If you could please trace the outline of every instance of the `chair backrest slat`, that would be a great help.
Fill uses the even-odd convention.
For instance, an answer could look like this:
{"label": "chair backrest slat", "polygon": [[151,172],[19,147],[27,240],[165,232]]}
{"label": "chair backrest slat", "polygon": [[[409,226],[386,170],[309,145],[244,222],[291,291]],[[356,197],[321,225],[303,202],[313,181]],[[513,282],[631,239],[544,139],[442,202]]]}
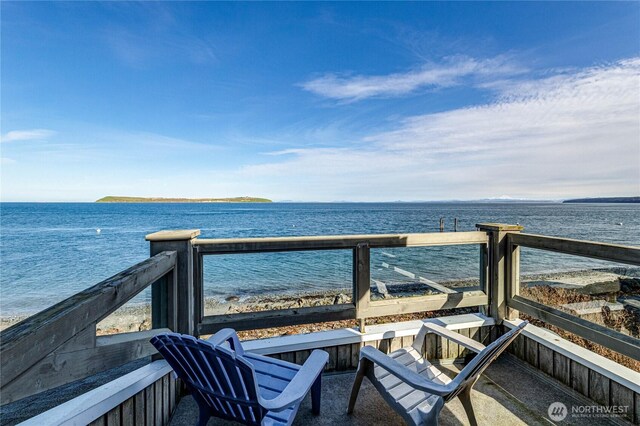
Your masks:
{"label": "chair backrest slat", "polygon": [[503,335],[488,346],[474,357],[456,377],[454,381],[458,383],[456,390],[446,397],[444,401],[449,401],[457,395],[468,386],[472,386],[483,372],[517,337],[528,323],[527,321],[524,321],[513,329]]}
{"label": "chair backrest slat", "polygon": [[236,420],[249,425],[259,425],[266,412],[258,403],[257,389],[253,366],[240,355],[236,354],[232,347],[215,346],[207,342],[188,336],[172,333],[166,333],[155,337],[150,341],[165,358],[178,375],[185,378],[185,384],[191,391],[194,397],[209,407],[213,414],[219,417]]}

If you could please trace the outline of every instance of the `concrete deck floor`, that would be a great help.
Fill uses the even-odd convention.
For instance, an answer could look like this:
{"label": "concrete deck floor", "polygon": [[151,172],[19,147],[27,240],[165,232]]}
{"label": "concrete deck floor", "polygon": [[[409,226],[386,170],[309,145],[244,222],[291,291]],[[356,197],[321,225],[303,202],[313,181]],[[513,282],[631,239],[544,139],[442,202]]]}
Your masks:
{"label": "concrete deck floor", "polygon": [[[504,354],[490,366],[473,388],[472,402],[480,425],[550,425],[554,424],[547,416],[547,410],[551,403],[558,401],[564,403],[570,412],[572,406],[597,405],[590,400],[510,355]],[[364,380],[353,415],[346,415],[346,407],[354,377],[354,372],[328,374],[323,377],[321,416],[312,416],[309,396],[303,402],[293,425],[329,425],[333,426],[346,425],[370,426],[385,425],[404,425],[403,419],[393,412],[368,381]],[[197,422],[198,412],[197,405],[190,396],[186,396],[181,401],[171,421],[171,426],[193,425]],[[445,405],[439,419],[440,425],[465,425],[469,423],[461,403],[456,399]],[[570,413],[560,424],[565,425],[606,425],[614,424],[631,425],[622,418],[588,418],[572,417]],[[208,425],[221,425],[230,426],[239,424],[211,417]],[[453,365],[440,367],[454,376],[460,367]]]}

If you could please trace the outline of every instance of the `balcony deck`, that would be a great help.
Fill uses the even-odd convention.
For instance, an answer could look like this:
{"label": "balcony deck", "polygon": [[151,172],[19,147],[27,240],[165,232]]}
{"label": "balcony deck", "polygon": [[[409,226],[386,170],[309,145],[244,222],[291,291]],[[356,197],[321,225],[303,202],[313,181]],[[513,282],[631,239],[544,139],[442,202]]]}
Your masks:
{"label": "balcony deck", "polygon": [[[479,424],[522,425],[548,425],[552,423],[547,416],[547,410],[550,404],[557,401],[562,402],[571,410],[571,406],[593,406],[595,403],[509,354],[504,354],[489,367],[474,387],[472,399],[476,411]],[[390,409],[366,378],[363,383],[353,415],[346,415],[346,407],[354,377],[354,372],[326,374],[323,378],[322,401],[321,415],[316,417],[311,412],[309,396],[303,403],[293,425],[340,425],[383,426],[404,424],[403,419]],[[180,402],[169,424],[175,426],[192,425],[196,422],[198,415],[197,405],[190,396],[185,396]],[[456,399],[447,404],[441,413],[439,421],[441,425],[464,425],[469,424],[461,403]],[[569,416],[561,424],[572,425],[584,425],[587,420],[591,426],[600,425],[628,425],[632,424],[621,418],[573,417]],[[455,364],[440,367],[453,377],[459,370],[460,366]],[[238,424],[213,418],[207,424],[231,426]]]}

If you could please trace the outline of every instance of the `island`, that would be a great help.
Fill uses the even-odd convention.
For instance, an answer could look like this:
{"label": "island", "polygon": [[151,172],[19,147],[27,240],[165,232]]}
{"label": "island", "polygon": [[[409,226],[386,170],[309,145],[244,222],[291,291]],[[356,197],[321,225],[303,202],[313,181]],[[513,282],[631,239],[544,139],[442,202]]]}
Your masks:
{"label": "island", "polygon": [[140,197],[118,196],[107,196],[96,200],[96,203],[269,203],[273,201],[269,199],[245,196],[243,197],[221,198],[174,198],[152,197]]}
{"label": "island", "polygon": [[640,196],[634,196],[632,197],[608,197],[590,198],[586,198],[572,199],[564,200],[563,203],[640,203]]}

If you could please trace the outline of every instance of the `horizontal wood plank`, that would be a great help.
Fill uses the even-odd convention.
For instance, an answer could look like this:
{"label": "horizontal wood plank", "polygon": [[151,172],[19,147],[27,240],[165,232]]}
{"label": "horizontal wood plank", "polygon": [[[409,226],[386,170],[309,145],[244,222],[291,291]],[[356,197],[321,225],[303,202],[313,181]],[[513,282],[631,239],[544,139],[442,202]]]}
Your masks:
{"label": "horizontal wood plank", "polygon": [[487,233],[478,231],[469,232],[443,233],[390,234],[368,235],[282,237],[268,238],[222,239],[197,239],[193,243],[200,254],[217,254],[242,252],[246,253],[257,252],[284,251],[322,250],[333,249],[355,249],[358,244],[367,243],[370,248],[395,247],[430,246],[470,244],[486,244],[488,240]]}
{"label": "horizontal wood plank", "polygon": [[3,380],[3,385],[10,382],[33,365],[58,348],[88,326],[100,321],[147,287],[173,269],[176,262],[176,252],[163,252],[155,256],[137,264],[69,298],[24,320],[0,333],[1,372]]}
{"label": "horizontal wood plank", "polygon": [[454,293],[392,299],[376,301],[372,301],[367,309],[364,309],[358,312],[358,318],[367,318],[403,314],[423,312],[436,310],[488,305],[488,297],[483,291],[470,291],[468,292]]}
{"label": "horizontal wood plank", "polygon": [[2,391],[0,398],[2,404],[18,400],[23,397],[35,394],[124,364],[128,362],[154,354],[156,351],[149,341],[151,337],[159,333],[171,331],[167,329],[152,330],[109,336],[99,336],[96,340],[96,346],[93,348],[62,352],[55,352],[48,355],[11,382],[3,382]]}
{"label": "horizontal wood plank", "polygon": [[354,304],[336,304],[332,305],[278,310],[263,311],[233,314],[208,316],[204,317],[202,322],[199,326],[199,331],[200,335],[212,334],[223,328],[230,327],[236,330],[247,330],[313,323],[334,321],[357,318]]}
{"label": "horizontal wood plank", "polygon": [[563,238],[521,233],[511,233],[507,235],[510,243],[520,246],[591,258],[633,265],[640,266],[640,247],[629,246]]}
{"label": "horizontal wood plank", "polygon": [[529,315],[541,320],[549,324],[557,326],[569,332],[606,347],[614,351],[630,357],[634,359],[640,359],[640,339],[629,336],[595,323],[588,321],[551,307],[524,298],[520,296],[515,296],[508,302],[508,306]]}

